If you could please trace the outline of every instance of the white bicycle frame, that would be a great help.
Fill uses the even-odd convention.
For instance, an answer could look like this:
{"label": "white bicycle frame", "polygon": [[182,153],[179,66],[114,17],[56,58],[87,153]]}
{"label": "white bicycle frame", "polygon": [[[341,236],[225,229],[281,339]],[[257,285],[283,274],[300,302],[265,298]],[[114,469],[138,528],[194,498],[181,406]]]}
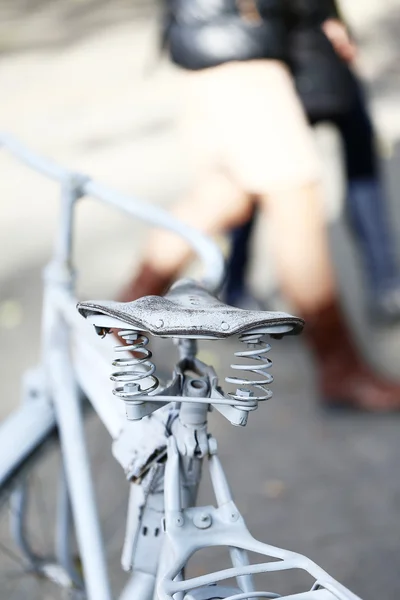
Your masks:
{"label": "white bicycle frame", "polygon": [[[90,599],[103,600],[111,599],[83,427],[82,412],[76,382],[82,388],[113,440],[121,439],[122,433],[139,425],[127,422],[122,402],[113,398],[109,378],[112,344],[111,340],[99,341],[93,334],[93,328],[78,315],[76,308],[77,300],[74,296],[74,273],[71,262],[73,238],[73,213],[77,201],[85,196],[90,196],[152,225],[169,229],[186,239],[206,265],[204,282],[211,289],[216,289],[221,283],[224,271],[223,257],[215,244],[197,231],[182,224],[161,209],[118,193],[80,174],[69,171],[31,152],[10,135],[0,135],[0,144],[29,167],[60,184],[61,192],[61,212],[53,259],[45,271],[42,336],[42,369],[27,376],[24,388],[25,402],[0,427],[0,448],[7,448],[7,452],[0,452],[0,484],[41,440],[45,438],[57,422],[59,429],[64,463],[80,551],[84,568],[87,594]],[[128,468],[130,456],[128,451],[121,460],[124,468]],[[35,388],[35,400],[27,401]],[[147,600],[147,596],[132,596],[140,599]]]}
{"label": "white bicycle frame", "polygon": [[[224,273],[224,262],[218,247],[202,234],[180,223],[162,210],[119,194],[79,174],[68,171],[30,152],[10,136],[2,135],[0,143],[25,164],[59,183],[61,188],[61,218],[53,259],[45,271],[41,366],[26,377],[23,405],[0,426],[0,447],[7,450],[0,453],[0,485],[23,459],[58,425],[65,475],[65,509],[58,525],[57,559],[68,573],[72,573],[67,535],[71,522],[68,507],[70,499],[77,540],[85,577],[85,590],[89,600],[111,600],[111,595],[85,439],[80,389],[84,392],[111,436],[114,455],[130,479],[135,469],[138,473],[155,450],[168,446],[168,458],[165,469],[156,463],[142,486],[132,483],[122,564],[128,570],[134,564],[134,574],[121,596],[121,600],[198,600],[212,598],[201,591],[217,580],[208,575],[184,582],[182,570],[191,554],[203,546],[226,545],[230,550],[233,568],[217,576],[221,579],[235,577],[241,592],[228,596],[233,600],[272,597],[254,590],[251,577],[253,573],[297,568],[305,569],[315,577],[316,583],[310,592],[289,597],[298,600],[357,600],[356,596],[335,581],[315,564],[300,555],[262,544],[250,535],[233,501],[216,452],[215,440],[207,436],[203,456],[208,455],[211,476],[218,507],[193,508],[201,471],[201,458],[195,459],[195,469],[188,470],[180,444],[184,436],[179,428],[166,440],[164,430],[168,412],[161,410],[145,421],[127,421],[122,401],[112,397],[109,379],[113,342],[107,338],[102,341],[93,335],[93,327],[78,314],[74,294],[74,276],[71,260],[74,206],[81,197],[90,196],[156,226],[170,229],[185,238],[205,263],[203,285],[214,291],[220,286]],[[194,427],[206,419],[207,404],[182,404],[183,421]],[[279,560],[262,565],[248,566],[247,551],[259,552]],[[21,526],[17,524],[16,533],[22,547],[30,554]],[[155,535],[138,537],[138,526],[144,523]],[[159,535],[161,515],[165,515],[163,536]]]}

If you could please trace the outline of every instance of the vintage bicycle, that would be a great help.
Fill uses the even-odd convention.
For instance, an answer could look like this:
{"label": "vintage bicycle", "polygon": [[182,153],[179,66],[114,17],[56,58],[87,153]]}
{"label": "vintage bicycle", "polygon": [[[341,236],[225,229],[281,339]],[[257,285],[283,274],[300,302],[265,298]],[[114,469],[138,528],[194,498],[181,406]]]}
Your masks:
{"label": "vintage bicycle", "polygon": [[[256,409],[270,398],[271,368],[267,338],[276,339],[301,332],[304,321],[285,313],[241,310],[224,304],[216,295],[224,276],[224,260],[217,246],[202,234],[179,223],[166,212],[115,192],[79,173],[71,172],[31,152],[11,136],[1,135],[0,144],[28,166],[61,184],[61,213],[53,258],[45,271],[41,362],[25,375],[22,405],[0,425],[0,508],[10,499],[12,534],[28,573],[48,579],[71,598],[111,600],[106,561],[87,450],[84,423],[87,404],[97,413],[111,437],[113,456],[123,469],[129,490],[122,568],[131,573],[120,600],[243,600],[278,598],[297,600],[357,600],[357,597],[305,556],[260,542],[251,535],[234,501],[218,455],[218,443],[208,429],[208,414],[214,408],[233,425],[244,427]],[[184,279],[176,282],[164,297],[148,296],[130,303],[106,302],[78,302],[74,295],[75,276],[71,261],[74,206],[87,195],[154,225],[168,228],[187,239],[204,263],[203,280]],[[34,502],[29,476],[53,445],[58,446],[62,461],[55,529],[56,546],[52,557],[38,553],[29,539],[29,505]],[[234,390],[226,392],[214,368],[197,357],[198,340],[208,340],[217,345],[232,335],[239,341],[231,376],[224,379]],[[225,546],[231,562],[229,569],[188,577],[186,566],[197,552],[214,546]],[[148,345],[150,337],[173,339],[178,359],[165,381],[159,376]],[[286,575],[296,570],[308,572],[312,579],[311,587],[282,596],[269,581],[272,574]],[[197,506],[197,493],[203,469],[209,469],[216,505]],[[20,590],[21,572],[7,592],[7,598],[29,598],[29,585]],[[109,374],[115,386],[111,394]],[[264,575],[261,588],[257,576]],[[115,349],[115,335],[121,340]]]}

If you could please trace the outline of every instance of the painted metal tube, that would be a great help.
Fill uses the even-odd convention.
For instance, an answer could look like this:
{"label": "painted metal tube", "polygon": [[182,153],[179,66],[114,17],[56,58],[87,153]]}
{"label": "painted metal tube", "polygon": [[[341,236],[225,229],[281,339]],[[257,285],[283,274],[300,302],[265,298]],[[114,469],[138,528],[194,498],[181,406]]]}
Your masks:
{"label": "painted metal tube", "polygon": [[12,154],[27,166],[47,177],[56,181],[62,181],[70,176],[71,172],[48,159],[36,154],[27,148],[11,135],[4,133],[0,133],[0,146],[4,147]]}
{"label": "painted metal tube", "polygon": [[4,421],[0,425],[0,447],[8,450],[0,453],[0,486],[5,482],[7,478],[14,470],[49,434],[55,427],[55,416],[53,408],[46,399],[40,398],[29,403],[23,404],[19,409],[15,411]]}
{"label": "painted metal tube", "polygon": [[197,230],[183,223],[162,209],[153,205],[118,193],[113,190],[93,181],[88,181],[84,186],[85,192],[90,195],[135,217],[152,224],[152,225],[168,229],[174,232],[186,240],[204,262],[205,267],[204,284],[209,288],[216,291],[221,285],[224,274],[224,260],[221,251],[213,241]]}
{"label": "painted metal tube", "polygon": [[71,362],[69,357],[67,340],[68,336],[67,325],[60,325],[58,342],[49,353],[49,373],[59,429],[64,462],[64,466],[69,490],[78,543],[82,560],[88,600],[111,600],[111,596],[100,528],[86,445],[82,414]]}
{"label": "painted metal tube", "polygon": [[[166,211],[160,208],[129,196],[125,196],[108,187],[89,179],[86,175],[67,170],[53,162],[31,151],[9,134],[0,133],[0,145],[29,167],[45,176],[62,183],[63,187],[63,196],[67,195],[74,196],[73,182],[80,182],[79,191],[79,196],[89,195],[132,216],[158,227],[169,229],[185,239],[203,261],[205,268],[205,272],[202,283],[209,289],[215,291],[219,289],[222,284],[224,273],[224,261],[221,251],[213,241],[205,235],[181,222]],[[65,254],[69,241],[67,234],[61,242],[60,250]],[[71,202],[71,212],[74,206]],[[71,223],[70,217],[67,223]]]}

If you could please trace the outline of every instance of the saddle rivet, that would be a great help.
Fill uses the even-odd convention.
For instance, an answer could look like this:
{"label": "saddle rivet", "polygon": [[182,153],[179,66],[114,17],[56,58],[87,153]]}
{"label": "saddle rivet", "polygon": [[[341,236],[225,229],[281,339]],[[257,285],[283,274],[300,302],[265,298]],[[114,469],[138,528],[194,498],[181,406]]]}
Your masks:
{"label": "saddle rivet", "polygon": [[165,322],[161,319],[159,319],[155,324],[157,328],[159,328],[163,327],[164,323]]}
{"label": "saddle rivet", "polygon": [[223,321],[221,324],[221,328],[224,332],[225,331],[229,330],[229,325],[228,323]]}

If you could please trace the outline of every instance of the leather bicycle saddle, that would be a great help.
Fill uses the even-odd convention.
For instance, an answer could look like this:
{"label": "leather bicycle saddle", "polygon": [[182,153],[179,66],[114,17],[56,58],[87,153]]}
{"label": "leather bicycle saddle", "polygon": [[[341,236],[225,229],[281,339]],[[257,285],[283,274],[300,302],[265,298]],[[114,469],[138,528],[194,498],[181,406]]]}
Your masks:
{"label": "leather bicycle saddle", "polygon": [[[264,311],[247,311],[227,305],[196,282],[187,279],[179,281],[171,287],[165,296],[146,296],[131,302],[123,303],[112,301],[89,301],[78,303],[77,308],[84,318],[102,316],[110,317],[124,325],[142,331],[147,331],[155,336],[222,339],[234,335],[262,329],[271,329],[270,334],[279,337],[288,334],[297,334],[301,332],[304,324],[303,320],[285,313]],[[97,324],[96,319],[89,319]],[[114,323],[109,327],[117,327]]]}

